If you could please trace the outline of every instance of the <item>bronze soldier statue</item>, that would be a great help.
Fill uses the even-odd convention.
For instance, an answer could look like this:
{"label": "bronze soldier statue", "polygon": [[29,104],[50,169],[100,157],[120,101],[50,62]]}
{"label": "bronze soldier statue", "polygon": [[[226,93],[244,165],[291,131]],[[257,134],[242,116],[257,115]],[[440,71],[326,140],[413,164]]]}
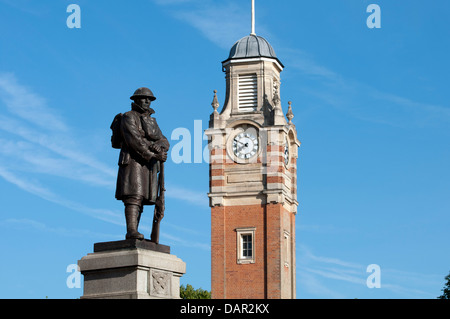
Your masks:
{"label": "bronze soldier statue", "polygon": [[162,133],[155,119],[150,116],[156,112],[150,106],[152,101],[156,99],[151,90],[147,88],[138,88],[130,98],[133,102],[131,104],[131,110],[123,114],[118,114],[111,125],[113,131],[112,142],[114,148],[120,148],[118,177],[115,198],[124,202],[127,232],[126,239],[144,239],[144,235],[138,232],[139,221],[145,205],[155,205],[155,208],[151,241],[158,243],[159,239],[159,224],[164,214],[164,163],[167,159],[167,152],[169,148],[169,143],[167,139]]}

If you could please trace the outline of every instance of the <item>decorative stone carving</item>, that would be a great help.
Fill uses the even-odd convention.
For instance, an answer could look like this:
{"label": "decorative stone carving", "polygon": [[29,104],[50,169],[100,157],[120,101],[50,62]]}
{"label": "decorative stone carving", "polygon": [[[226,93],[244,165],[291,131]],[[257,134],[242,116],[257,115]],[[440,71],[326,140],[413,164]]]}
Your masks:
{"label": "decorative stone carving", "polygon": [[150,294],[153,295],[168,296],[170,295],[171,279],[171,274],[167,272],[152,270],[151,273],[151,285],[150,283],[151,290]]}
{"label": "decorative stone carving", "polygon": [[274,106],[275,106],[279,105],[280,101],[279,92],[279,85],[280,85],[278,81],[274,80],[273,85],[273,98],[272,98]]}

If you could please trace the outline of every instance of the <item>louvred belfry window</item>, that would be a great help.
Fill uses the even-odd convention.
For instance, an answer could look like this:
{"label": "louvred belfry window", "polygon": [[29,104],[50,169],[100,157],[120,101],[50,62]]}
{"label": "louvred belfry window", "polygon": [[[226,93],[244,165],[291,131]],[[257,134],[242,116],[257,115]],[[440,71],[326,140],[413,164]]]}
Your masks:
{"label": "louvred belfry window", "polygon": [[238,86],[238,107],[239,111],[256,111],[257,107],[257,78],[256,74],[246,74],[244,75],[239,75]]}

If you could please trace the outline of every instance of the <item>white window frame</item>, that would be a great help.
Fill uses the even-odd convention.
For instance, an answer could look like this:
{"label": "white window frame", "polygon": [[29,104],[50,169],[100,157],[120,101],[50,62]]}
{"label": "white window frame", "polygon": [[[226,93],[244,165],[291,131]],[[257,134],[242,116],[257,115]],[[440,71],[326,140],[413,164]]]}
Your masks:
{"label": "white window frame", "polygon": [[[240,264],[244,264],[255,263],[255,237],[256,227],[248,227],[244,228],[238,228],[235,230],[237,235],[237,263]],[[244,236],[251,236],[251,249],[252,253],[251,256],[244,256]]]}

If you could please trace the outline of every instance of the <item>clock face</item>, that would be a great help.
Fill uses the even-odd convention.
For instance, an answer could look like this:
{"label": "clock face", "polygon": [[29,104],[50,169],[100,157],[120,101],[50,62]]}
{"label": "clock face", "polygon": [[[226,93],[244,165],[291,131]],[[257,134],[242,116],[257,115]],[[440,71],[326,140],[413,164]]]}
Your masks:
{"label": "clock face", "polygon": [[289,148],[287,139],[285,140],[284,151],[284,159],[285,165],[288,165],[289,161]]}
{"label": "clock face", "polygon": [[241,159],[249,159],[257,154],[259,148],[258,141],[257,137],[250,133],[246,132],[242,132],[234,137],[233,142],[233,151],[236,156]]}

